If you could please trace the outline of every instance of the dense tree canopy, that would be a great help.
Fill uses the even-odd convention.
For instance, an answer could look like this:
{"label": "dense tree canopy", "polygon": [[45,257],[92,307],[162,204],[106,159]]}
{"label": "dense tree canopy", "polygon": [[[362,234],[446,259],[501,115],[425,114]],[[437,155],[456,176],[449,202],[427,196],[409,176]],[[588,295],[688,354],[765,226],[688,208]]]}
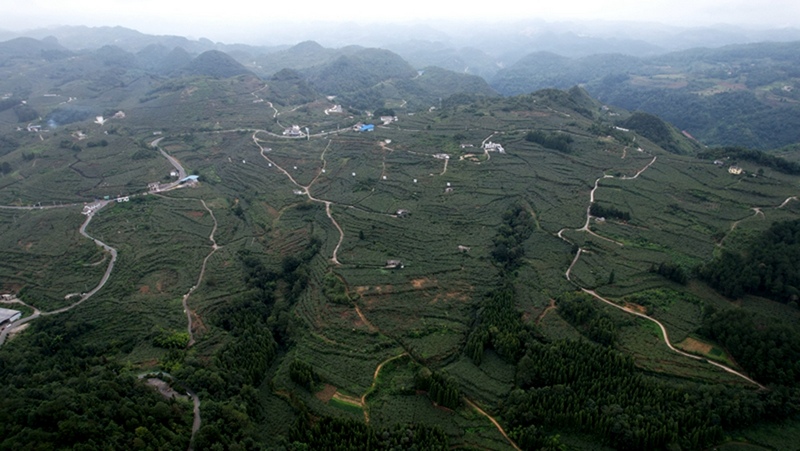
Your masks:
{"label": "dense tree canopy", "polygon": [[757,294],[782,302],[797,302],[800,298],[800,263],[797,258],[800,253],[800,220],[775,223],[758,237],[742,254],[726,250],[717,258],[700,268],[699,274],[721,293],[729,297],[737,298],[746,293]]}

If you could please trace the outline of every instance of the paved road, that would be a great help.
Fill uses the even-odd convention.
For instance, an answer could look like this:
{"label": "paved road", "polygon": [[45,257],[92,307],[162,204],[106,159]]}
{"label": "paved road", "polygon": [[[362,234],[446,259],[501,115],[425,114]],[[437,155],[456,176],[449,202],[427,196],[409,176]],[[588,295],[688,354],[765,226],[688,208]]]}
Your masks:
{"label": "paved road", "polygon": [[191,390],[187,388],[187,394],[192,398],[193,404],[193,421],[192,430],[188,451],[193,451],[194,447],[194,443],[196,434],[199,430],[201,426],[201,422],[200,407],[201,403],[199,397]]}
{"label": "paved road", "polygon": [[179,172],[178,180],[181,180],[187,177],[187,173],[183,167],[177,159],[171,156],[165,151],[159,147],[159,143],[165,138],[161,137],[151,142],[151,147],[156,148],[173,166]]}
{"label": "paved road", "polygon": [[92,237],[86,233],[86,228],[92,219],[94,214],[112,201],[103,201],[99,203],[100,206],[90,213],[80,227],[79,232],[85,237],[94,241],[96,245],[102,247],[111,254],[111,259],[107,268],[99,283],[90,291],[82,295],[78,301],[68,306],[55,310],[47,312],[41,312],[37,309],[34,309],[34,313],[7,326],[0,334],[0,346],[3,345],[8,334],[29,322],[41,316],[47,316],[62,313],[70,310],[74,308],[90,298],[96,293],[101,290],[108,280],[113,270],[117,257],[117,250],[111,247],[99,240]]}

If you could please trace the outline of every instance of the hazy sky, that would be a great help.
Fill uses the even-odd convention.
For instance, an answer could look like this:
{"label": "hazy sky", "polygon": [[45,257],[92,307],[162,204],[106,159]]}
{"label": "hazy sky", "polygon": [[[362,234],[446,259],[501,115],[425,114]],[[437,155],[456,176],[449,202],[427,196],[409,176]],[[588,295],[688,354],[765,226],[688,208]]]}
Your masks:
{"label": "hazy sky", "polygon": [[390,22],[420,19],[478,20],[497,21],[512,19],[534,18],[552,21],[597,19],[650,21],[678,25],[703,25],[725,23],[742,25],[778,27],[800,26],[800,2],[793,0],[518,0],[494,0],[483,2],[439,2],[427,0],[404,0],[389,2],[342,0],[308,0],[301,2],[260,0],[227,0],[211,3],[199,0],[43,0],[0,1],[0,28],[15,31],[52,25],[119,25],[154,34],[172,34],[209,38],[216,41],[245,41],[248,34],[260,34],[273,23],[312,21]]}

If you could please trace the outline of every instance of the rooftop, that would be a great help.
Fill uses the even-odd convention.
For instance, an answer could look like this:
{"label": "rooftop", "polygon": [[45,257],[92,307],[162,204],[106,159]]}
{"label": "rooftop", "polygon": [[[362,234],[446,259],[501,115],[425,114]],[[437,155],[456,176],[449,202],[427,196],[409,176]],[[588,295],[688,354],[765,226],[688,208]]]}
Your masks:
{"label": "rooftop", "polygon": [[20,311],[10,309],[0,308],[0,323],[3,323],[13,318],[18,315],[22,315]]}

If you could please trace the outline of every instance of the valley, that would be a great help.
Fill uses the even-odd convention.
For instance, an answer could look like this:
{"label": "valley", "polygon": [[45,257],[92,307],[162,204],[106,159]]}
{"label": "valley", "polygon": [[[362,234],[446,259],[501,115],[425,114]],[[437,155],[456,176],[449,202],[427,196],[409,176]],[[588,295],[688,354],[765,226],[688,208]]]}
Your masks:
{"label": "valley", "polygon": [[[755,262],[752,267],[789,268],[782,272],[738,276],[748,290],[729,299],[710,287],[716,259],[752,257],[749,245],[769,239],[794,247],[793,225],[799,213],[797,172],[784,159],[760,160],[734,149],[708,149],[655,116],[629,112],[594,100],[584,88],[548,89],[503,98],[482,89],[439,96],[423,78],[386,51],[349,50],[349,56],[304,74],[285,72],[261,79],[224,54],[209,54],[174,75],[146,73],[137,67],[105,73],[100,79],[69,78],[69,60],[55,60],[62,71],[29,80],[24,104],[38,111],[37,128],[21,127],[14,107],[0,111],[1,161],[11,169],[0,177],[0,290],[19,296],[22,318],[0,332],[0,373],[7,398],[0,403],[1,448],[31,441],[123,449],[313,449],[345,443],[387,449],[400,442],[423,449],[663,449],[701,449],[746,440],[755,450],[780,448],[762,432],[775,425],[797,430],[797,325],[800,321],[790,260]],[[750,323],[751,343],[738,343],[721,325]],[[168,397],[144,383],[140,375],[157,378],[182,396]],[[313,83],[342,93],[329,98],[316,92]],[[75,101],[61,106],[50,97],[52,92]],[[51,62],[37,59],[27,64],[49,70]],[[51,127],[45,118],[72,117]],[[390,77],[378,76],[375,67],[389,67]],[[100,66],[88,53],[74,58]],[[771,352],[754,351],[762,340]],[[382,106],[364,108],[377,97]]]}

